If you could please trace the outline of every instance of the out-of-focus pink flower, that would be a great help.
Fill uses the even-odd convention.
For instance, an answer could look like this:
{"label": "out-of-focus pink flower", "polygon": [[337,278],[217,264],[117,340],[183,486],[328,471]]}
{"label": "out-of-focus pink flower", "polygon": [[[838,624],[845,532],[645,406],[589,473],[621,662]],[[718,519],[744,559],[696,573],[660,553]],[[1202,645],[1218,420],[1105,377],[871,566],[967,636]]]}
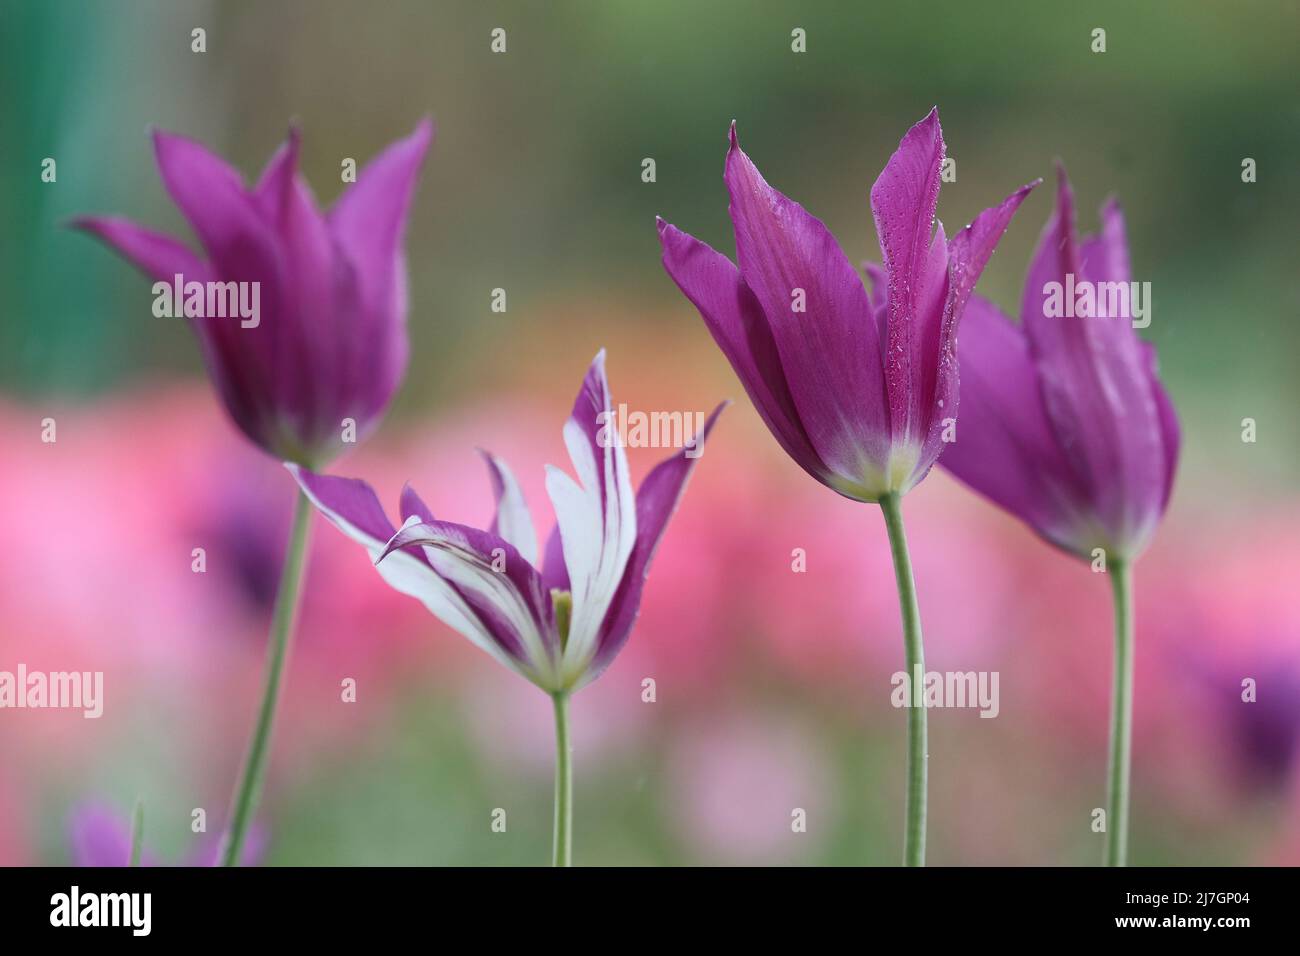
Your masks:
{"label": "out-of-focus pink flower", "polygon": [[695,730],[681,735],[669,760],[670,801],[667,816],[694,859],[742,864],[776,863],[804,859],[816,852],[834,828],[834,776],[813,737],[768,715],[732,714],[715,720],[697,713]]}
{"label": "out-of-focus pink flower", "polygon": [[[22,560],[0,576],[4,634],[0,670],[103,672],[103,716],[86,720],[78,710],[5,709],[0,760],[8,769],[5,820],[23,819],[48,797],[49,787],[91,787],[120,749],[131,747],[140,766],[166,760],[170,777],[204,800],[222,801],[248,729],[246,709],[229,706],[231,700],[255,701],[269,610],[256,584],[257,569],[279,562],[284,534],[254,534],[249,529],[288,527],[284,470],[230,433],[202,386],[153,386],[99,400],[92,406],[24,406],[0,400],[0,441],[8,450],[0,477],[0,549]],[[336,749],[387,713],[381,705],[391,684],[436,667],[446,648],[426,639],[427,615],[392,600],[382,581],[354,573],[351,553],[318,537],[307,578],[296,659],[290,672],[283,721],[293,742],[271,782],[274,786],[326,746]],[[357,455],[382,480],[399,481],[382,446],[371,443]],[[86,537],[77,544],[77,573],[70,573],[64,530],[70,522]],[[359,704],[341,701],[340,681],[357,679]],[[168,733],[140,747],[140,727],[162,725]],[[45,416],[57,422],[56,442],[37,441]],[[0,826],[0,844],[18,851]],[[85,475],[96,476],[90,498]]]}
{"label": "out-of-focus pink flower", "polygon": [[[500,668],[488,668],[467,676],[457,693],[466,716],[466,729],[486,758],[510,769],[522,767],[528,772],[540,776],[551,774],[556,756],[551,701],[537,694],[516,694],[511,677]],[[620,680],[617,673],[625,659],[635,655],[640,642],[631,642],[614,667],[571,701],[573,754],[587,766],[595,766],[604,756],[635,751],[635,746],[653,734],[661,717],[671,712],[658,703],[644,703],[641,698],[640,687],[631,680]]]}
{"label": "out-of-focus pink flower", "polygon": [[1165,664],[1187,696],[1189,713],[1201,715],[1210,726],[1206,737],[1219,743],[1229,779],[1238,790],[1284,792],[1300,778],[1300,596],[1295,583],[1300,580],[1300,514],[1278,507],[1267,509],[1268,518],[1249,520],[1239,516],[1216,537],[1218,545],[1201,553],[1180,552],[1175,575],[1164,584],[1169,591],[1156,626],[1165,631]]}

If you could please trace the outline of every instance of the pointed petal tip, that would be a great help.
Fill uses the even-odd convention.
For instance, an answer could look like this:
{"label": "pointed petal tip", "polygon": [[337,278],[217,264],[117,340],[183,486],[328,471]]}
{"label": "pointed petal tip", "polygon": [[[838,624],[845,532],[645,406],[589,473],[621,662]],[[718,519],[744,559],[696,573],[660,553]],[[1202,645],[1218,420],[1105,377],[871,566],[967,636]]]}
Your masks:
{"label": "pointed petal tip", "polygon": [[88,215],[76,215],[60,220],[57,224],[59,228],[70,229],[93,233],[97,232],[100,227],[100,217]]}
{"label": "pointed petal tip", "polygon": [[387,543],[384,549],[373,562],[376,567],[394,551],[406,546],[406,542],[399,542],[405,532],[414,527],[424,524],[423,519],[416,515],[411,515],[406,519],[398,530]]}
{"label": "pointed petal tip", "polygon": [[938,106],[934,105],[925,116],[913,124],[900,140],[900,146],[911,134],[919,132],[936,133],[942,138],[942,129],[939,116]]}
{"label": "pointed petal tip", "polygon": [[189,137],[155,126],[151,125],[148,131],[156,154],[175,145],[191,142],[196,142]]}
{"label": "pointed petal tip", "polygon": [[[970,233],[985,215],[996,215],[999,210],[1009,210],[1012,215],[1016,212],[1024,200],[1043,181],[1041,177],[1023,185],[1011,193],[998,205],[983,212],[963,228],[962,233]],[[1002,228],[1004,230],[1009,222],[1009,218]]]}
{"label": "pointed petal tip", "polygon": [[1053,164],[1057,176],[1058,194],[1068,194],[1072,193],[1072,189],[1065,165],[1061,157],[1056,157]]}
{"label": "pointed petal tip", "polygon": [[700,444],[707,439],[721,413],[733,404],[733,399],[727,398],[719,402],[709,414],[705,420],[702,433],[695,438],[695,443]]}
{"label": "pointed petal tip", "polygon": [[115,226],[128,225],[132,227],[139,228],[136,223],[123,217],[88,215],[83,214],[72,216],[62,220],[57,224],[61,227],[85,232],[103,240],[111,245],[113,241],[110,235]]}
{"label": "pointed petal tip", "polygon": [[409,139],[419,145],[421,152],[427,151],[436,134],[436,126],[435,122],[430,114],[425,114],[417,123]]}
{"label": "pointed petal tip", "polygon": [[1063,162],[1058,158],[1055,162],[1057,177],[1057,190],[1056,194],[1057,212],[1061,217],[1060,225],[1073,233],[1075,220],[1075,199],[1074,192]]}

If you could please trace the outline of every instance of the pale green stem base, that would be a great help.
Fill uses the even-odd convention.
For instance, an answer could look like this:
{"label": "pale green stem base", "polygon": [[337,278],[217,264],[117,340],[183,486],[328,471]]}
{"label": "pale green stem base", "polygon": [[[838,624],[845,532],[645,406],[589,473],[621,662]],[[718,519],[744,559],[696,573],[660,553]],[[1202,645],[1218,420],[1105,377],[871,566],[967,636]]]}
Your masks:
{"label": "pale green stem base", "polygon": [[1125,562],[1112,561],[1109,568],[1113,594],[1115,636],[1109,753],[1108,804],[1106,820],[1106,843],[1104,860],[1107,866],[1125,866],[1127,862],[1129,788],[1130,784],[1134,641],[1131,567]]}
{"label": "pale green stem base", "polygon": [[222,866],[235,866],[239,864],[245,839],[259,799],[269,753],[271,737],[300,596],[312,507],[307,495],[299,491],[289,543],[278,589],[269,641],[264,690],[256,724],[235,793],[221,859]]}
{"label": "pale green stem base", "polygon": [[553,867],[568,867],[572,865],[572,767],[568,712],[568,693],[553,694],[556,734],[555,802],[553,844]]}
{"label": "pale green stem base", "polygon": [[[887,495],[879,500],[887,528],[895,573],[905,642],[905,663],[910,682],[915,682],[924,672],[924,656],[920,618],[910,557],[905,534],[899,496]],[[908,750],[906,816],[904,839],[904,866],[925,866],[927,795],[927,712],[925,707],[917,705],[915,695],[908,708]]]}

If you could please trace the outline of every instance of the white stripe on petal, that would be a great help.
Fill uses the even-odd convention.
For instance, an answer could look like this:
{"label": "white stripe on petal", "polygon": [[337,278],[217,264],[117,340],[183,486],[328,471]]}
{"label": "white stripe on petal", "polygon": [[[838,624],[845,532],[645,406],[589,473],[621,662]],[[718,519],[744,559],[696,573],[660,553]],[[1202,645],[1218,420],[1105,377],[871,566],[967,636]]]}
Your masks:
{"label": "white stripe on petal", "polygon": [[[501,648],[455,590],[430,567],[406,552],[399,551],[391,554],[375,567],[381,577],[398,592],[416,598],[436,617],[510,669],[531,680],[530,676],[521,669],[521,665]],[[300,486],[320,512],[347,536],[365,548],[373,565],[383,553],[387,542],[381,541],[362,531],[337,512],[328,507],[300,480]],[[406,522],[418,521],[414,516]]]}
{"label": "white stripe on petal", "polygon": [[485,452],[488,462],[500,484],[496,516],[495,529],[498,535],[516,548],[524,559],[535,567],[539,565],[538,542],[534,524],[521,488],[513,473],[503,460]]}
{"label": "white stripe on petal", "polygon": [[[550,465],[547,470],[547,490],[556,513],[573,597],[573,606],[564,657],[566,679],[579,676],[593,657],[600,628],[620,582],[636,540],[635,496],[630,481],[625,450],[615,438],[607,443],[598,460],[587,431],[582,424],[570,417],[564,428],[564,437],[578,481]],[[607,386],[602,397],[606,411],[611,406]]]}
{"label": "white stripe on petal", "polygon": [[424,553],[439,574],[496,611],[514,631],[525,654],[536,673],[524,675],[531,680],[544,686],[555,686],[548,676],[554,669],[551,657],[546,650],[543,638],[527,601],[506,575],[496,570],[466,545],[462,545],[446,535],[441,546],[424,545]]}

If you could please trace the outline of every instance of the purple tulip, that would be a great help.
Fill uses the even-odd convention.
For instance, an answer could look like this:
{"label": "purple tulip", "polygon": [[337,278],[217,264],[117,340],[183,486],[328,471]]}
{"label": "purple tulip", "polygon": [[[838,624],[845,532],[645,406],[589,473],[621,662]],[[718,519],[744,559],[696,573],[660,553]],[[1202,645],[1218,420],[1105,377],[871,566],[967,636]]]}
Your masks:
{"label": "purple tulip", "polygon": [[699,311],[771,432],[786,452],[813,477],[850,499],[873,502],[888,494],[903,494],[923,479],[941,452],[945,427],[957,414],[956,332],[967,298],[1017,207],[1037,182],[1023,187],[947,241],[942,225],[933,227],[945,149],[937,108],[905,135],[870,192],[884,266],[866,265],[873,287],[870,293],[826,226],[798,204],[769,186],[739,145],[733,122],[725,172],[739,265],[661,219],[658,223],[665,269]]}
{"label": "purple tulip", "polygon": [[[937,108],[907,132],[872,188],[870,197],[884,264],[864,267],[872,282],[870,294],[829,230],[799,205],[769,186],[738,144],[734,122],[724,171],[737,247],[737,264],[666,222],[658,222],[665,269],[698,310],[777,442],[811,476],[849,499],[880,504],[889,539],[899,596],[907,675],[923,674],[924,660],[919,610],[901,510],[901,497],[924,478],[937,459],[956,420],[958,395],[956,332],[967,300],[1015,211],[1037,182],[1028,184],[982,214],[949,241],[935,219],[945,149]],[[908,866],[925,864],[928,750],[925,708],[913,704],[908,713],[908,777],[903,859]]]}
{"label": "purple tulip", "polygon": [[1106,289],[1102,284],[1132,282],[1123,214],[1113,199],[1101,209],[1102,233],[1077,239],[1073,195],[1063,167],[1059,172],[1057,209],[1047,224],[1030,265],[1018,327],[990,303],[976,296],[969,304],[961,338],[962,414],[956,440],[945,450],[941,464],[962,481],[1026,522],[1049,542],[1087,558],[1099,547],[1112,557],[1130,562],[1145,549],[1168,503],[1179,451],[1179,426],[1173,406],[1157,376],[1155,350],[1134,332],[1131,305],[1110,316],[1066,314],[1051,297],[1065,290]]}
{"label": "purple tulip", "polygon": [[[610,664],[627,639],[637,614],[649,564],[696,461],[695,445],[658,464],[635,493],[629,479],[625,449],[603,427],[613,422],[603,351],[592,362],[563,433],[578,480],[549,465],[546,485],[558,519],[541,560],[532,518],[514,475],[502,460],[484,452],[496,498],[496,514],[488,531],[437,519],[409,485],[400,500],[401,530],[391,524],[371,487],[361,480],[319,475],[293,465],[288,466],[311,501],[337,527],[368,550],[380,573],[393,588],[421,600],[435,616],[512,670],[553,694],[568,694],[592,681]],[[696,442],[703,443],[723,406],[711,414]]]}
{"label": "purple tulip", "polygon": [[969,304],[960,349],[964,399],[960,431],[942,458],[943,465],[965,483],[1026,522],[1049,542],[1092,561],[1110,577],[1115,615],[1115,647],[1110,732],[1105,857],[1108,865],[1123,866],[1127,860],[1134,640],[1132,565],[1148,544],[1169,502],[1180,444],[1177,416],[1156,372],[1155,348],[1140,340],[1134,329],[1141,294],[1149,317],[1149,299],[1132,280],[1124,219],[1114,200],[1102,207],[1100,235],[1077,238],[1073,195],[1064,168],[1059,168],[1057,207],[1044,230],[1029,269],[1018,327],[991,304],[977,297]]}
{"label": "purple tulip", "polygon": [[166,189],[194,230],[206,255],[200,258],[181,242],[121,218],[82,217],[73,224],[98,236],[155,281],[155,313],[161,296],[175,314],[185,314],[197,335],[207,369],[232,419],[252,442],[278,458],[319,467],[373,429],[404,374],[408,351],[406,328],[406,271],[402,246],[405,221],[421,164],[434,133],[427,119],[407,138],[392,144],[362,171],[327,215],[320,212],[305,180],[298,174],[299,134],[295,127],[250,191],[237,172],[199,143],[157,129],[153,134],[157,163]]}
{"label": "purple tulip", "polygon": [[[89,802],[77,807],[72,814],[69,829],[73,865],[81,867],[124,867],[129,865],[132,848],[132,833],[112,808],[100,802]],[[216,865],[218,856],[218,842],[214,839],[202,839],[179,865],[194,867],[210,867]],[[256,828],[243,849],[243,865],[256,865],[265,853],[265,834]],[[161,865],[153,854],[141,851],[139,865],[151,867]]]}

